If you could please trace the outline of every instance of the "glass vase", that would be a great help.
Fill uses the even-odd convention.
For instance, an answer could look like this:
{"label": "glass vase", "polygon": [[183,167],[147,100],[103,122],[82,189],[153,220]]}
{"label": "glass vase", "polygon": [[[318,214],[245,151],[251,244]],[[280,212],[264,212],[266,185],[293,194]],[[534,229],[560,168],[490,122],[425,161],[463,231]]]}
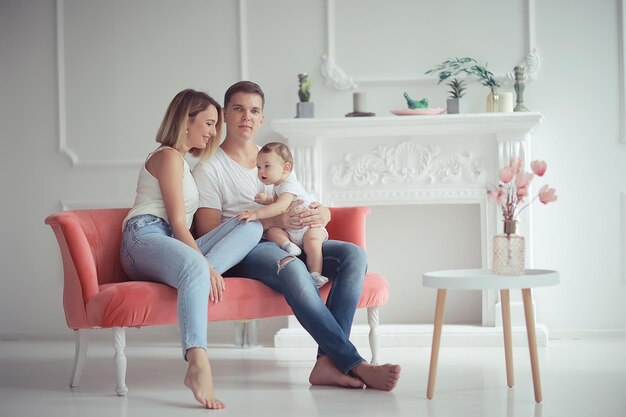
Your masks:
{"label": "glass vase", "polygon": [[494,274],[505,275],[522,275],[525,271],[525,246],[524,237],[515,234],[517,221],[513,220],[504,220],[504,233],[493,236],[493,251],[492,266]]}
{"label": "glass vase", "polygon": [[500,110],[500,98],[498,93],[492,90],[490,94],[487,96],[486,107],[487,112],[499,112]]}

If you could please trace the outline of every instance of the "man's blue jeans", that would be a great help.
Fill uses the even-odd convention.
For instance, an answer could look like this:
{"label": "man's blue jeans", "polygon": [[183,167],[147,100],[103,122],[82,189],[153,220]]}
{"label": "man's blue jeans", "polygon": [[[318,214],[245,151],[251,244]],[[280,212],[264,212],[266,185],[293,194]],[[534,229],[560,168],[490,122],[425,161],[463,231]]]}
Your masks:
{"label": "man's blue jeans", "polygon": [[233,219],[222,224],[196,241],[204,256],[186,244],[172,237],[171,227],[164,219],[151,215],[139,215],[128,220],[124,229],[121,246],[121,263],[124,270],[130,278],[161,283],[176,288],[178,292],[178,315],[184,355],[189,348],[198,347],[206,349],[207,343],[207,325],[208,299],[210,291],[210,275],[209,264],[221,274],[242,260],[245,256],[260,240],[262,233],[262,227],[259,222],[251,222],[247,223]]}
{"label": "man's blue jeans", "polygon": [[[351,243],[330,240],[323,243],[323,274],[333,283],[326,305],[321,299],[319,292],[305,264],[301,259],[292,257],[272,242],[263,241],[256,245],[240,263],[226,272],[224,276],[237,276],[257,279],[273,289],[283,294],[298,320],[319,345],[319,355],[327,355],[340,370],[346,373],[364,360],[358,353],[354,345],[350,342],[349,337],[357,305],[362,291],[367,265],[367,255],[361,247]],[[290,262],[285,262],[285,258],[292,258]]]}

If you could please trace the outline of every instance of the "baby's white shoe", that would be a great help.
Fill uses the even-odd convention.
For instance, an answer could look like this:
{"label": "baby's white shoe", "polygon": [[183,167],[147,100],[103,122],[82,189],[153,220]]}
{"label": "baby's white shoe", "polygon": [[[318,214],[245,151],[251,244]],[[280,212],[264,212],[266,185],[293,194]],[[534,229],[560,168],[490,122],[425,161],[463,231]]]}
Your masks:
{"label": "baby's white shoe", "polygon": [[328,282],[329,280],[328,278],[322,275],[318,272],[312,272],[311,274],[317,287],[319,288]]}
{"label": "baby's white shoe", "polygon": [[295,256],[299,256],[302,252],[300,248],[295,244],[292,242],[286,242],[280,247],[289,254]]}

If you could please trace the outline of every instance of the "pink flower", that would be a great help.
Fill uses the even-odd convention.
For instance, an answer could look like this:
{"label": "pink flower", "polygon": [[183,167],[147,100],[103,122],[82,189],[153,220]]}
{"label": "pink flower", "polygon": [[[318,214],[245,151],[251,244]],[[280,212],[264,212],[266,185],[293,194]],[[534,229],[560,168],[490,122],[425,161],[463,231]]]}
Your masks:
{"label": "pink flower", "polygon": [[509,165],[513,170],[514,171],[514,175],[516,175],[520,173],[522,166],[522,162],[520,158],[516,157],[511,157]]}
{"label": "pink flower", "polygon": [[532,172],[522,171],[522,162],[520,158],[512,157],[508,166],[501,168],[499,172],[499,182],[497,185],[491,184],[487,184],[487,196],[489,200],[494,200],[502,212],[503,218],[507,220],[515,220],[523,210],[529,206],[538,198],[544,205],[557,200],[556,190],[545,185],[540,189],[539,193],[529,200],[529,187],[536,174],[539,177],[545,174],[547,167],[546,161],[538,160],[530,162]]}
{"label": "pink flower", "polygon": [[547,164],[545,161],[541,160],[534,160],[536,161],[532,161],[530,165],[531,169],[536,175],[540,177],[543,176],[547,168]]}
{"label": "pink flower", "polygon": [[515,184],[518,189],[525,188],[527,188],[530,182],[533,178],[534,174],[530,173],[522,172],[517,175],[515,180]]}
{"label": "pink flower", "polygon": [[504,184],[508,184],[514,177],[516,173],[514,167],[510,166],[506,167],[504,167],[500,170],[500,174],[499,176],[500,182]]}
{"label": "pink flower", "polygon": [[539,199],[543,204],[547,204],[551,202],[556,201],[558,197],[555,193],[557,191],[553,188],[550,188],[547,184],[542,187],[541,188],[538,194],[539,198]]}

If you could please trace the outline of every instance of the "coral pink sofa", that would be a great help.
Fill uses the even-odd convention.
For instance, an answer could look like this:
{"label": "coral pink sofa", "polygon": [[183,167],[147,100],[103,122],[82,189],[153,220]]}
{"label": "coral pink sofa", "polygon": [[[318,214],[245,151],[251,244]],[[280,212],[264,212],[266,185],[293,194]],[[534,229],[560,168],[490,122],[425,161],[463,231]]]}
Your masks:
{"label": "coral pink sofa", "polygon": [[[119,256],[121,237],[121,224],[129,208],[61,211],[48,216],[44,221],[54,230],[61,252],[64,275],[63,302],[67,325],[75,331],[76,344],[75,361],[70,386],[78,386],[86,356],[89,329],[112,328],[114,337],[117,395],[125,395],[127,391],[125,380],[126,367],[125,344],[125,328],[177,324],[176,289],[165,285],[149,282],[130,281],[120,265]],[[292,311],[281,295],[255,280],[243,278],[228,278],[226,291],[222,302],[209,304],[208,321],[241,321],[267,317],[291,315]],[[365,248],[365,219],[371,209],[363,207],[331,208],[332,219],[327,228],[331,239],[350,241]],[[384,305],[388,298],[388,283],[384,277],[368,271],[358,308],[368,308],[368,320],[370,328],[370,343],[373,363],[377,362],[378,342],[377,331],[378,321],[378,307]],[[328,284],[319,290],[325,300],[332,285]]]}

